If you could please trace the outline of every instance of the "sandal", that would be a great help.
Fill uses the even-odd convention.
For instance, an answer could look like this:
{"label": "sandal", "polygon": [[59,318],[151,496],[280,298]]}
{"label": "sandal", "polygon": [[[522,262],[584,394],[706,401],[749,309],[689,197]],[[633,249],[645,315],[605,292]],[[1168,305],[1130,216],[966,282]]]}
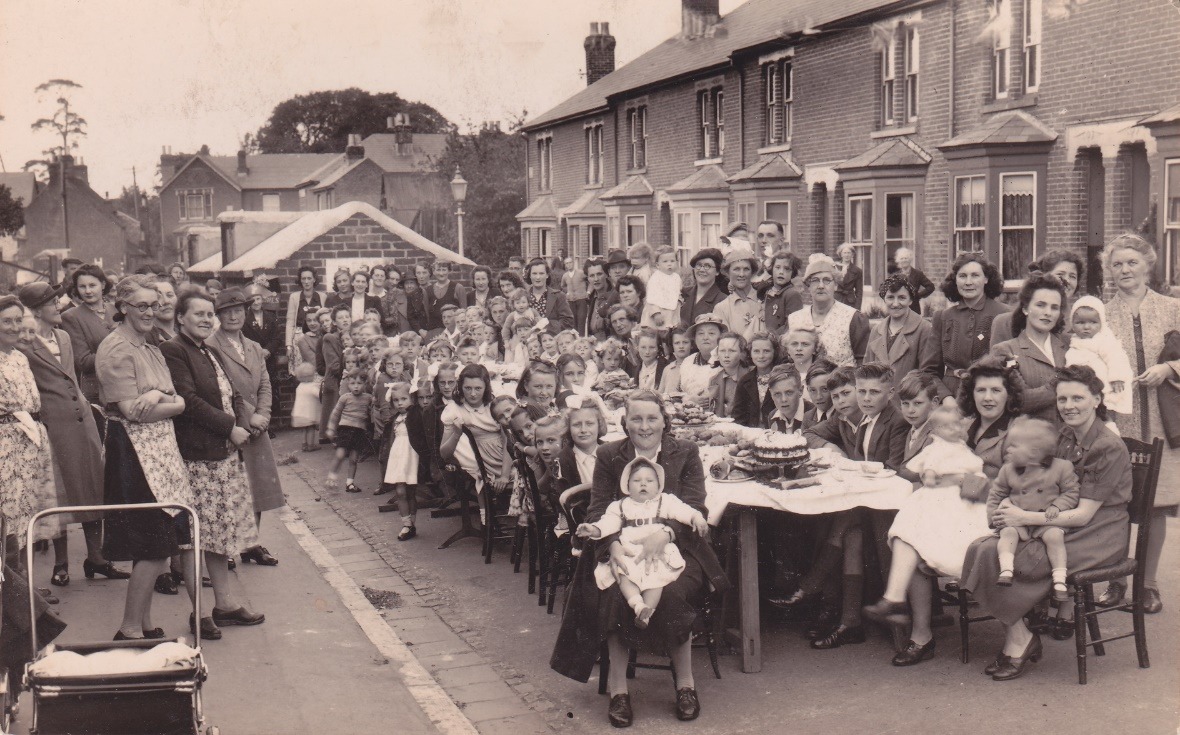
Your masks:
{"label": "sandal", "polygon": [[69,586],[70,580],[68,569],[68,563],[54,564],[53,571],[50,581],[53,586]]}

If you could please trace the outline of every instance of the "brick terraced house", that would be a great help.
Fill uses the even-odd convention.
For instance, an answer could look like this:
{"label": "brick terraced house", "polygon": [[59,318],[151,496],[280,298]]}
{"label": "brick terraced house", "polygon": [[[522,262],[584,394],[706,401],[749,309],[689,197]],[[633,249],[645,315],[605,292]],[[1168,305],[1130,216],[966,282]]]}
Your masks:
{"label": "brick terraced house", "polygon": [[[717,242],[732,223],[783,222],[787,241],[801,255],[854,243],[869,286],[880,283],[898,247],[914,249],[919,267],[933,276],[944,273],[956,252],[984,251],[1013,286],[1034,254],[1063,246],[1093,256],[1105,239],[1125,230],[1144,227],[1161,245],[1160,273],[1174,285],[1180,281],[1180,49],[1180,13],[1170,0],[750,0],[722,18],[716,0],[682,0],[683,32],[614,70],[614,43],[605,24],[595,24],[585,42],[589,86],[527,123],[528,207],[518,214],[523,254],[590,256],[643,241],[674,245],[684,256]],[[1091,268],[1090,290],[1101,288],[1098,268]]]}

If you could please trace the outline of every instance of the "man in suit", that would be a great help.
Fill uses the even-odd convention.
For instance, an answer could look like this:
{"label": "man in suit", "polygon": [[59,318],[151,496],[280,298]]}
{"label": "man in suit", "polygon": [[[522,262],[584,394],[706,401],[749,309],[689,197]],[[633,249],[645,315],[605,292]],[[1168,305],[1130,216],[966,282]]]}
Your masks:
{"label": "man in suit", "polygon": [[589,288],[587,300],[587,320],[581,332],[582,336],[593,336],[604,341],[610,332],[606,314],[610,307],[619,302],[618,294],[612,287],[606,272],[606,263],[601,259],[588,259],[583,268]]}
{"label": "man in suit", "polygon": [[837,369],[836,365],[825,359],[821,358],[814,361],[804,377],[810,400],[806,407],[803,419],[803,425],[805,429],[810,428],[830,417],[834,411],[828,386],[828,376]]}
{"label": "man in suit", "polygon": [[704,248],[696,253],[689,262],[693,270],[694,284],[684,290],[680,316],[681,324],[692,325],[698,316],[710,312],[728,296],[728,290],[719,279],[724,258],[720,250],[713,248]]}
{"label": "man in suit", "polygon": [[[270,293],[256,284],[252,284],[244,290],[250,301],[250,307],[247,311],[245,324],[241,331],[245,337],[255,342],[262,348],[267,372],[272,392],[272,406],[279,406],[278,357],[283,348],[285,324],[280,323],[278,316],[275,312],[264,308],[264,299]],[[273,431],[268,431],[269,435],[273,438]]]}

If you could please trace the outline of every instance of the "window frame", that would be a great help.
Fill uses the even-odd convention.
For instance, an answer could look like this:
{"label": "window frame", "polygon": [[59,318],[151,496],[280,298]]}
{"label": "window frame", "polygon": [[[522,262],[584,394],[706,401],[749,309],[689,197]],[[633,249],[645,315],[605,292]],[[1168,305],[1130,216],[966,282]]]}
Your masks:
{"label": "window frame", "polygon": [[[875,229],[875,193],[869,193],[847,194],[846,203],[846,242],[857,250],[856,265],[862,269],[862,284],[867,287],[872,286],[873,272],[872,254],[874,246]],[[868,226],[867,239],[862,231],[856,234],[863,239],[854,239],[854,233],[853,223],[857,221],[864,222],[865,218],[854,218],[855,204],[867,203],[868,209]]]}
{"label": "window frame", "polygon": [[896,94],[897,37],[895,28],[887,43],[880,53],[881,77],[880,82],[881,126],[888,127],[896,124],[895,98]]}
{"label": "window frame", "polygon": [[693,231],[692,224],[693,214],[691,210],[675,211],[673,218],[673,230],[674,246],[677,252],[677,259],[680,266],[685,266],[693,253],[698,250],[693,241]]}
{"label": "window frame", "polygon": [[538,189],[542,192],[552,192],[552,135],[546,135],[537,137],[538,152]]}
{"label": "window frame", "polygon": [[[999,205],[997,228],[998,235],[997,240],[996,262],[1007,287],[1023,282],[1023,278],[1019,273],[1015,278],[1004,272],[1004,232],[1031,231],[1032,236],[1031,251],[1026,259],[1022,258],[1025,263],[1030,262],[1036,258],[1039,251],[1037,239],[1038,220],[1037,214],[1039,191],[1039,183],[1037,171],[1010,170],[997,173],[997,201]],[[1030,224],[1010,225],[1005,225],[1004,220],[1003,191],[1004,179],[1015,177],[1032,177],[1032,203],[1031,212],[1032,220]]]}
{"label": "window frame", "polygon": [[[648,230],[646,214],[626,214],[623,218],[623,233],[624,240],[628,249],[632,246],[641,242],[646,242]],[[632,220],[641,220],[643,229],[643,237],[632,241],[631,236],[631,232]]]}
{"label": "window frame", "polygon": [[[792,219],[794,215],[794,206],[791,200],[783,200],[776,199],[764,201],[762,205],[762,212],[763,216],[760,221],[764,221],[771,220],[779,222],[783,227],[783,244],[789,248],[791,244]],[[786,222],[776,216],[772,216],[769,210],[772,205],[784,205],[788,208]],[[748,223],[752,226],[757,227],[756,223]]]}
{"label": "window frame", "polygon": [[700,159],[713,159],[713,130],[710,107],[711,90],[702,90],[698,95],[698,109],[699,115],[698,126]]}
{"label": "window frame", "polygon": [[[993,39],[992,53],[993,57],[993,69],[992,90],[994,99],[1008,99],[1011,93],[1011,58],[1010,54],[1011,40],[1011,26],[1009,22],[1008,27],[1008,35],[996,34]],[[1003,27],[1004,23],[997,21],[1000,15],[1007,15],[1011,18],[1011,0],[992,0],[992,6],[995,10],[997,25]]]}
{"label": "window frame", "polygon": [[1024,68],[1023,72],[1024,92],[1033,93],[1038,90],[1042,74],[1042,62],[1041,51],[1043,36],[1043,5],[1042,0],[1025,0],[1023,18],[1023,50]]}
{"label": "window frame", "polygon": [[[184,222],[192,222],[207,221],[213,218],[213,188],[202,187],[177,190],[178,214],[178,220]],[[201,216],[191,216],[191,208],[188,201],[189,197],[200,198]]]}
{"label": "window frame", "polygon": [[549,227],[541,227],[536,229],[538,230],[538,256],[548,258],[553,256],[553,228]]}
{"label": "window frame", "polygon": [[[281,193],[276,192],[265,192],[260,195],[260,211],[266,212],[268,211],[273,212],[282,211]],[[274,202],[274,209],[267,209],[267,204],[268,200]]]}
{"label": "window frame", "polygon": [[[897,249],[905,248],[916,253],[917,235],[917,206],[918,198],[916,192],[896,191],[887,191],[883,193],[884,199],[884,206],[882,214],[882,254],[885,260],[885,273],[889,273],[890,268],[894,267],[894,254]],[[904,231],[905,218],[903,213],[902,234],[901,238],[890,238],[888,224],[890,200],[897,198],[908,199],[909,205],[908,221],[910,229],[908,237]],[[894,251],[890,249],[893,244],[897,245]]]}
{"label": "window frame", "polygon": [[1180,203],[1180,191],[1171,191],[1169,172],[1174,166],[1180,171],[1180,157],[1164,159],[1163,181],[1164,185],[1164,214],[1161,219],[1164,229],[1163,245],[1165,254],[1164,261],[1164,272],[1167,284],[1175,284],[1180,282],[1180,206],[1174,219],[1169,206],[1170,201],[1173,197]]}
{"label": "window frame", "polygon": [[[713,242],[720,243],[720,238],[723,233],[723,229],[725,226],[725,211],[718,209],[701,209],[696,211],[696,221],[697,227],[695,233],[697,237],[698,246],[698,250],[702,247],[708,246],[708,243]],[[715,215],[717,219],[716,226],[716,234],[711,238],[706,232],[706,226],[705,219],[706,215],[713,216]],[[712,228],[714,226],[711,222],[708,227]]]}
{"label": "window frame", "polygon": [[720,157],[724,154],[725,144],[724,115],[724,89],[721,87],[716,87],[711,92],[711,96],[713,108],[714,139],[715,156]]}
{"label": "window frame", "polygon": [[630,170],[638,170],[646,168],[647,162],[647,105],[638,105],[628,109],[628,114],[630,141]]}
{"label": "window frame", "polygon": [[577,255],[581,243],[580,238],[580,226],[576,224],[567,223],[566,228],[566,248],[568,253],[572,255]]}
{"label": "window frame", "polygon": [[781,72],[779,63],[775,61],[765,65],[764,76],[764,83],[765,91],[764,98],[766,121],[764,132],[766,146],[778,145],[783,142],[781,135],[781,120],[778,115],[778,91],[781,85]]}
{"label": "window frame", "polygon": [[919,116],[919,96],[920,90],[919,83],[920,61],[920,37],[918,29],[911,25],[905,25],[903,29],[903,55],[905,76],[904,81],[904,116],[907,123],[916,121]]}
{"label": "window frame", "polygon": [[[988,177],[986,173],[954,176],[952,182],[952,257],[952,261],[964,252],[979,252],[986,255],[987,245],[987,229],[989,209],[988,193]],[[964,180],[977,180],[982,180],[982,200],[983,210],[980,224],[976,226],[969,226],[960,227],[958,222],[959,202],[959,181]],[[979,250],[962,250],[959,245],[961,232],[965,233],[974,232],[981,233]]]}
{"label": "window frame", "polygon": [[586,226],[587,232],[587,240],[588,256],[596,258],[604,256],[606,252],[606,237],[604,233],[605,226],[601,225],[592,224]]}

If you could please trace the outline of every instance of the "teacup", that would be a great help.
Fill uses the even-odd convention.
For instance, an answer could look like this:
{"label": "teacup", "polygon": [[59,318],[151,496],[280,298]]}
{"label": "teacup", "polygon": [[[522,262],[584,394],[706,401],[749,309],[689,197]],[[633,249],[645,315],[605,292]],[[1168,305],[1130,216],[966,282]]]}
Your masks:
{"label": "teacup", "polygon": [[880,462],[868,461],[863,461],[859,463],[860,471],[866,474],[877,474],[884,470],[884,464]]}

